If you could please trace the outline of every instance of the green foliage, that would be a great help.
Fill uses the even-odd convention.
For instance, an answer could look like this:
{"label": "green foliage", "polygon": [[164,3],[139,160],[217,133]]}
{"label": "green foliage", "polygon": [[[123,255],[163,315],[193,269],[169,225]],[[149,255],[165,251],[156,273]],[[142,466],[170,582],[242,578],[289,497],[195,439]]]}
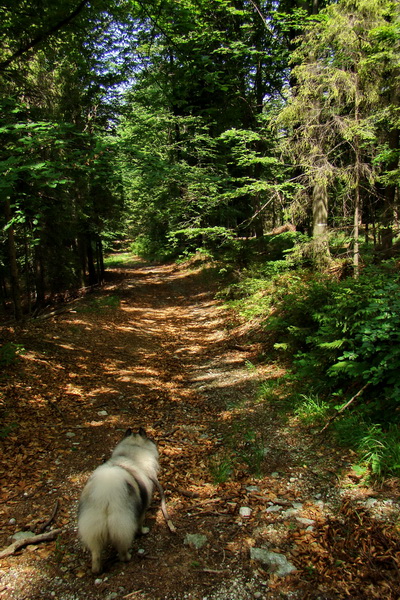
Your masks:
{"label": "green foliage", "polygon": [[95,313],[103,310],[112,309],[117,309],[120,305],[120,300],[119,296],[115,295],[110,295],[102,297],[90,299],[87,303],[83,304],[76,309],[78,313]]}
{"label": "green foliage", "polygon": [[132,253],[145,259],[152,261],[157,261],[162,262],[173,257],[175,254],[168,246],[167,242],[165,240],[155,239],[151,236],[143,234],[137,237],[135,241],[131,244],[130,249]]}
{"label": "green foliage", "polygon": [[18,425],[19,424],[15,423],[8,424],[10,425],[0,427],[0,439],[5,438],[16,429],[18,428]]}
{"label": "green foliage", "polygon": [[327,417],[331,408],[330,404],[316,396],[307,396],[302,394],[300,395],[298,407],[296,408],[295,413],[304,424],[309,425],[314,425],[321,424]]}
{"label": "green foliage", "polygon": [[334,424],[334,434],[337,441],[343,445],[357,450],[359,459],[354,468],[364,472],[366,476],[370,474],[379,478],[400,475],[400,435],[398,425],[396,424],[389,425],[386,429],[382,425],[365,420],[360,414],[350,414],[344,416]]}
{"label": "green foliage", "polygon": [[104,262],[106,268],[117,268],[132,267],[137,261],[136,256],[129,252],[130,253],[121,253],[110,255],[105,257]]}
{"label": "green foliage", "polygon": [[362,408],[364,414],[388,422],[394,420],[400,399],[398,375],[400,367],[400,279],[396,268],[390,262],[384,267],[379,269],[372,267],[365,269],[358,280],[350,279],[335,281],[323,276],[293,279],[289,290],[284,279],[279,282],[281,287],[275,295],[275,317],[266,323],[267,328],[275,333],[279,340],[278,349],[283,347],[293,355],[294,367],[297,378],[306,382],[314,389],[335,390],[355,390],[351,396],[368,383],[369,387],[364,394]]}
{"label": "green foliage", "polygon": [[214,483],[218,484],[226,482],[230,477],[233,471],[233,466],[232,459],[228,456],[222,456],[216,455],[210,459],[209,467]]}
{"label": "green foliage", "polygon": [[239,443],[237,449],[237,458],[240,462],[244,462],[247,466],[250,473],[256,477],[262,477],[262,467],[265,457],[265,449],[255,430],[247,427],[241,434],[242,439]]}
{"label": "green foliage", "polygon": [[23,354],[25,350],[22,345],[11,342],[8,342],[0,347],[0,366],[6,367],[11,365],[15,363],[18,357]]}

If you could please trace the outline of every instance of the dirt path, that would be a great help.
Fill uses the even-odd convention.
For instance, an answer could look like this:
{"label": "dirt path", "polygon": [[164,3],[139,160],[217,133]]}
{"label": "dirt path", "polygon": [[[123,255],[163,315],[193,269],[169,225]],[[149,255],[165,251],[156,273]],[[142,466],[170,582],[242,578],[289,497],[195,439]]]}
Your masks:
{"label": "dirt path", "polygon": [[[226,329],[228,316],[215,299],[215,281],[212,274],[185,267],[145,265],[139,262],[128,268],[110,272],[104,289],[73,304],[73,311],[31,324],[24,330],[4,332],[6,338],[22,344],[26,351],[16,364],[4,369],[0,384],[2,392],[2,431],[6,427],[0,473],[2,478],[0,548],[7,546],[13,533],[28,530],[38,532],[54,512],[51,528],[64,528],[57,541],[29,546],[0,561],[0,599],[59,600],[101,599],[168,600],[239,600],[291,598],[398,598],[391,593],[395,559],[380,556],[380,576],[364,572],[355,554],[347,567],[348,577],[342,573],[351,531],[364,519],[365,540],[360,534],[359,544],[369,544],[377,535],[367,505],[394,521],[399,507],[387,494],[381,498],[371,488],[354,488],[348,458],[315,444],[314,439],[283,418],[272,401],[267,406],[256,399],[260,378],[272,384],[280,371],[273,364],[256,369],[252,365],[259,348],[255,341],[242,338],[240,329]],[[76,540],[76,511],[78,496],[90,472],[108,455],[127,427],[144,427],[159,445],[162,471],[160,476],[177,534],[170,534],[155,500],[149,513],[150,534],[137,540],[131,563],[122,565],[110,555],[103,576],[95,578],[89,572],[89,558]],[[264,563],[254,549],[274,551],[293,571],[283,578]],[[197,549],[188,534],[202,534],[204,545]],[[360,591],[360,580],[364,577],[373,592]],[[357,503],[357,518],[348,502]],[[346,582],[342,587],[336,583],[339,576]],[[397,541],[390,538],[394,554]],[[328,550],[337,545],[337,554]]]}

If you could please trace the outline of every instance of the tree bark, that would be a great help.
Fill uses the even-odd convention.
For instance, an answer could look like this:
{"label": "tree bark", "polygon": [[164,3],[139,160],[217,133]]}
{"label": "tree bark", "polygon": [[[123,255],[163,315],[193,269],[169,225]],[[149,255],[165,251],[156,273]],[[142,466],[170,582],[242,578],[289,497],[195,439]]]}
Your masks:
{"label": "tree bark", "polygon": [[22,308],[20,285],[19,269],[18,268],[14,228],[12,221],[12,212],[9,199],[6,197],[5,204],[5,214],[7,226],[8,246],[10,269],[11,290],[14,309],[14,315],[16,320],[21,320],[23,315]]}
{"label": "tree bark", "polygon": [[313,227],[313,237],[314,259],[317,264],[322,266],[329,259],[328,230],[328,194],[326,181],[322,180],[315,182],[313,190],[312,203]]}

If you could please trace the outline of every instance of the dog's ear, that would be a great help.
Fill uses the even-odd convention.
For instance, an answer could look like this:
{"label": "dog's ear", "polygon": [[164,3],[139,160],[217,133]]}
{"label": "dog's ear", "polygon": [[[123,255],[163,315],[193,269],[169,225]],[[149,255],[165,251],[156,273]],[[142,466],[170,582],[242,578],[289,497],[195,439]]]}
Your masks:
{"label": "dog's ear", "polygon": [[141,427],[138,432],[139,435],[144,438],[147,438],[147,435],[145,430]]}
{"label": "dog's ear", "polygon": [[128,428],[125,433],[124,436],[124,438],[128,437],[132,435],[132,429],[130,428]]}

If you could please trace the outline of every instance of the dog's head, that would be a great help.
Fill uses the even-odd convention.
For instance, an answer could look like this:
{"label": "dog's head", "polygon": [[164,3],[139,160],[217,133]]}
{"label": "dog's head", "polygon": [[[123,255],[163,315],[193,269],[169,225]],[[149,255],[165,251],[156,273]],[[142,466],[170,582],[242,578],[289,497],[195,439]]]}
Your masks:
{"label": "dog's head", "polygon": [[122,446],[125,451],[133,450],[138,447],[148,451],[155,456],[158,457],[158,451],[155,443],[153,439],[148,436],[145,430],[141,427],[135,434],[130,427],[125,432],[123,439],[117,447],[117,449]]}

